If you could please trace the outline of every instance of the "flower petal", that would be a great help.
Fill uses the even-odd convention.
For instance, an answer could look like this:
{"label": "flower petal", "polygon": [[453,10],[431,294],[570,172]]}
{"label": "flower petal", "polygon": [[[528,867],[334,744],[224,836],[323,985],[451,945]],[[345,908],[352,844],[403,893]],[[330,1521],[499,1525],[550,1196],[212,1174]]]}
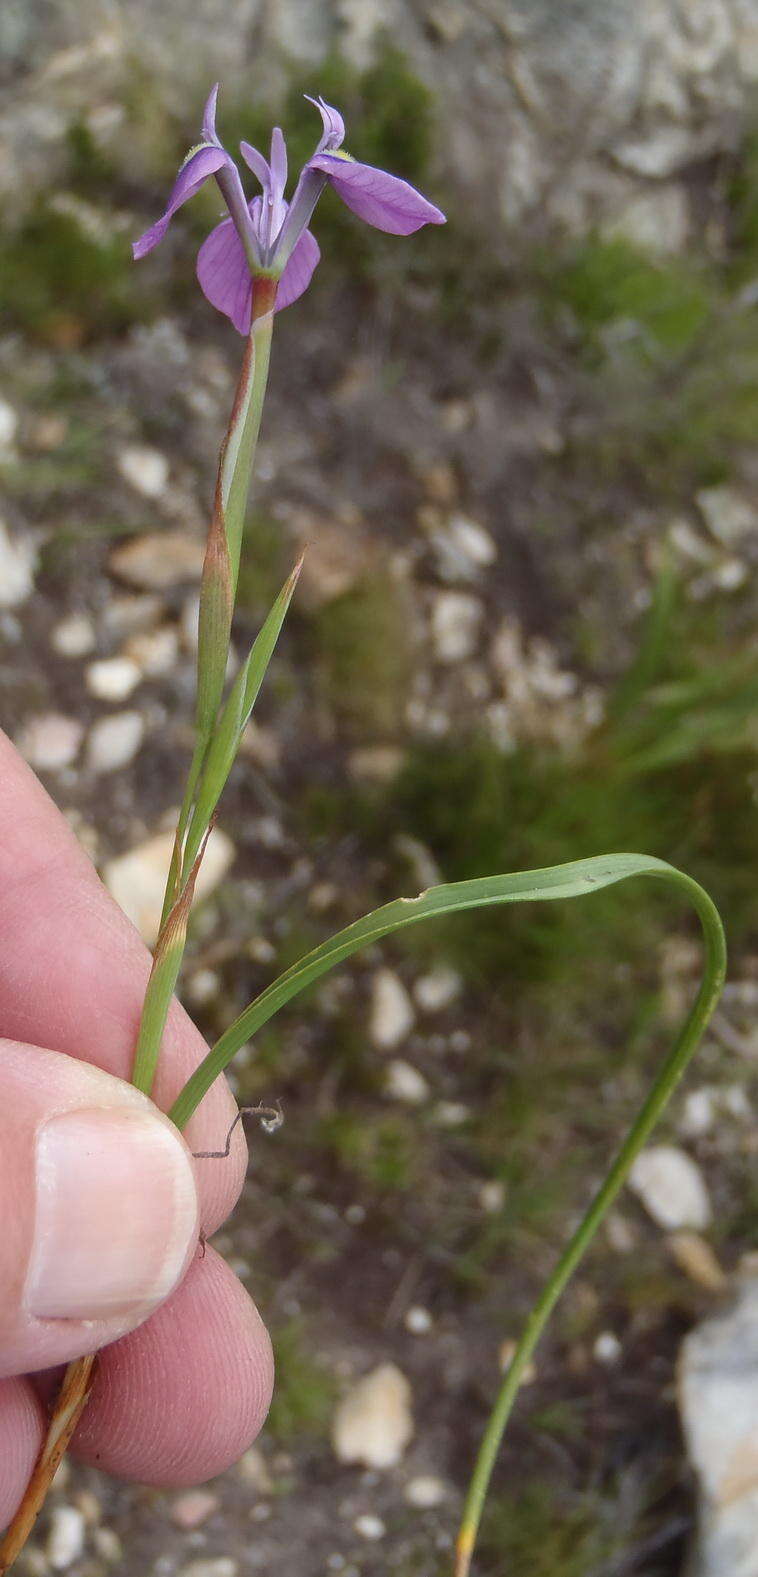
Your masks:
{"label": "flower petal", "polygon": [[204,294],[213,306],[228,316],[239,333],[248,334],[251,321],[252,279],[243,247],[232,220],[227,218],[214,229],[200,248],[197,261],[197,276]]}
{"label": "flower petal", "polygon": [[322,119],[323,127],[323,133],[317,148],[317,153],[331,150],[341,147],[345,136],[345,127],[343,118],[339,111],[326,103],[321,96],[316,100],[309,95],[305,95],[306,99],[318,109]]}
{"label": "flower petal", "polygon": [[289,306],[307,289],[320,258],[320,250],[317,242],[309,230],[305,230],[300,236],[284,269],[279,283],[275,306],[277,311]]}
{"label": "flower petal", "polygon": [[210,143],[217,143],[217,138],[215,122],[217,102],[220,84],[216,83],[210,93],[205,105],[202,126],[203,141]]}
{"label": "flower petal", "polygon": [[135,259],[141,258],[149,252],[163,239],[173,214],[200,189],[206,180],[223,166],[232,162],[221,147],[202,144],[189,155],[180,170],[170,196],[166,210],[159,220],[142,235],[133,245],[133,255]]}
{"label": "flower petal", "polygon": [[258,150],[246,141],[241,141],[240,150],[245,161],[257,178],[266,193],[271,187],[271,171],[267,160]]}
{"label": "flower petal", "polygon": [[373,227],[392,234],[409,235],[428,223],[440,224],[445,222],[444,214],[406,181],[371,166],[365,165],[339,154],[325,152],[314,155],[308,166],[322,171],[348,207]]}

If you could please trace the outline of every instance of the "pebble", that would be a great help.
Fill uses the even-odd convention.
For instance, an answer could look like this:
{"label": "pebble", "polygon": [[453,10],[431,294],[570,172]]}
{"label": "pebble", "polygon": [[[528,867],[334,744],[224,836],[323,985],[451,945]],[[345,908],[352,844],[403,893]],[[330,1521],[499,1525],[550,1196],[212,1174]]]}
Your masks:
{"label": "pebble", "polygon": [[144,676],[153,678],[162,677],[172,672],[176,665],[179,654],[179,632],[175,625],[163,625],[156,629],[140,632],[131,637],[125,646],[125,658],[133,662]]}
{"label": "pebble", "polygon": [[179,1577],[236,1577],[239,1569],[238,1562],[229,1557],[206,1558],[194,1560],[179,1569]]}
{"label": "pebble", "polygon": [[18,428],[18,416],[16,410],[6,401],[0,398],[0,453],[12,451]]}
{"label": "pebble", "polygon": [[46,1553],[49,1564],[55,1570],[65,1570],[78,1560],[83,1551],[85,1535],[85,1520],[81,1512],[75,1506],[65,1504],[53,1507],[50,1515],[50,1524],[46,1547]]}
{"label": "pebble", "polygon": [[[136,926],[145,942],[151,946],[157,938],[163,901],[164,889],[174,843],[174,833],[166,832],[153,837],[107,864],[103,873],[105,885],[123,910]],[[201,900],[209,895],[226,874],[234,858],[234,847],[230,839],[218,828],[214,828],[208,841],[196,885],[196,899]]]}
{"label": "pebble", "polygon": [[710,1223],[712,1211],[706,1187],[699,1166],[686,1154],[672,1145],[662,1144],[648,1147],[636,1159],[629,1174],[628,1185],[637,1196],[653,1220],[665,1230],[673,1231],[684,1228],[703,1229]]}
{"label": "pebble", "polygon": [[117,577],[140,590],[161,592],[201,576],[205,547],[199,539],[188,536],[185,532],[168,530],[143,535],[115,548],[109,560],[111,570]]}
{"label": "pebble", "polygon": [[443,663],[456,663],[473,655],[478,643],[483,613],[482,604],[473,596],[464,592],[445,591],[437,594],[432,607],[431,626],[432,637],[436,658]]}
{"label": "pebble", "polygon": [[187,995],[192,1004],[197,1007],[206,1005],[217,998],[221,989],[221,977],[215,970],[206,967],[196,970],[187,982]]}
{"label": "pebble", "polygon": [[96,642],[95,630],[91,620],[85,613],[73,613],[58,623],[53,630],[51,636],[51,645],[59,655],[69,658],[79,658],[87,655],[94,649]]}
{"label": "pebble", "polygon": [[439,1478],[430,1475],[416,1477],[408,1481],[404,1490],[404,1497],[407,1503],[418,1509],[430,1509],[442,1503],[446,1497],[446,1490],[444,1484]]}
{"label": "pebble", "polygon": [[496,1214],[501,1210],[505,1202],[506,1192],[504,1183],[497,1179],[491,1179],[484,1182],[481,1186],[478,1193],[478,1202],[481,1209],[488,1214]]}
{"label": "pebble", "polygon": [[375,974],[372,983],[369,1029],[370,1042],[377,1049],[384,1051],[395,1049],[406,1039],[414,1024],[415,1016],[409,995],[397,974],[388,968],[381,968]]}
{"label": "pebble", "polygon": [[106,1526],[93,1530],[93,1543],[98,1554],[111,1565],[123,1560],[124,1553],[121,1541],[115,1530]]}
{"label": "pebble", "polygon": [[492,565],[497,557],[497,547],[492,538],[482,526],[465,516],[459,514],[451,517],[445,526],[435,532],[434,541],[441,576],[445,579],[470,581],[476,578],[482,570]]}
{"label": "pebble", "polygon": [[471,1113],[470,1107],[463,1102],[451,1101],[441,1101],[435,1106],[433,1116],[439,1126],[452,1128],[460,1126],[470,1119]]}
{"label": "pebble", "polygon": [[167,485],[169,473],[169,463],[167,457],[159,451],[147,446],[132,445],[125,448],[116,456],[117,469],[128,484],[143,497],[154,500],[162,495]]}
{"label": "pebble", "polygon": [[[498,1352],[498,1365],[502,1373],[508,1372],[517,1351],[517,1343],[513,1338],[508,1338],[501,1343]],[[519,1382],[521,1386],[527,1386],[533,1383],[537,1377],[537,1369],[533,1360],[529,1360],[523,1371]]]}
{"label": "pebble", "polygon": [[604,1331],[598,1334],[593,1346],[593,1355],[597,1362],[610,1367],[616,1364],[622,1355],[622,1345],[618,1337],[612,1331]]}
{"label": "pebble", "polygon": [[61,714],[50,713],[39,715],[28,720],[17,737],[15,742],[20,753],[33,769],[37,771],[56,771],[70,766],[76,760],[84,735],[84,726],[76,719]]}
{"label": "pebble", "polygon": [[94,661],[87,668],[85,678],[88,690],[99,700],[116,703],[127,699],[141,679],[141,672],[137,664],[128,657],[117,657]]}
{"label": "pebble", "polygon": [[332,1444],[338,1460],[343,1463],[359,1463],[369,1468],[384,1469],[397,1465],[413,1435],[410,1386],[405,1376],[395,1364],[387,1362],[381,1364],[359,1381],[339,1404],[335,1412],[332,1428]]}
{"label": "pebble", "polygon": [[724,1116],[743,1122],[752,1122],[752,1108],[744,1087],[737,1083],[725,1086],[709,1085],[690,1091],[685,1098],[679,1127],[682,1133],[691,1138],[699,1137],[711,1131]]}
{"label": "pebble", "polygon": [[130,764],[137,754],[144,738],[144,722],[140,713],[133,710],[125,710],[96,721],[89,730],[86,747],[86,763],[90,770],[98,774],[118,770]]}
{"label": "pebble", "polygon": [[666,1227],[668,1232],[674,1232],[682,1227],[690,1227],[700,1230],[711,1222],[711,1204],[700,1168],[683,1150],[677,1150],[675,1145],[650,1145],[638,1157],[629,1173],[629,1186],[659,1227]]}
{"label": "pebble", "polygon": [[758,526],[758,516],[748,499],[734,488],[725,485],[702,489],[696,495],[696,501],[704,521],[712,536],[725,547],[732,548]]}
{"label": "pebble", "polygon": [[727,1279],[710,1245],[696,1233],[683,1231],[673,1234],[668,1240],[668,1246],[675,1262],[694,1284],[711,1293],[719,1293],[726,1287]]}
{"label": "pebble", "polygon": [[219,1497],[206,1489],[199,1488],[178,1496],[172,1503],[170,1513],[171,1520],[175,1526],[183,1530],[191,1530],[201,1526],[218,1510],[220,1503]]}
{"label": "pebble", "polygon": [[248,1449],[239,1460],[236,1471],[243,1482],[256,1489],[262,1494],[270,1494],[274,1487],[265,1457],[259,1447],[253,1446]]}
{"label": "pebble", "polygon": [[430,1312],[422,1306],[412,1305],[407,1310],[404,1317],[404,1325],[409,1332],[415,1335],[421,1335],[428,1334],[432,1328],[433,1322]]}
{"label": "pebble", "polygon": [[4,523],[0,520],[0,608],[9,608],[18,606],[26,600],[33,589],[35,571],[37,564],[37,550],[29,540],[20,535],[11,538]]}
{"label": "pebble", "polygon": [[742,1281],[732,1307],[702,1323],[686,1337],[681,1350],[678,1373],[680,1410],[690,1460],[699,1481],[700,1501],[697,1545],[690,1568],[693,1577],[758,1577],[758,1278],[751,1276]]}
{"label": "pebble", "polygon": [[355,1531],[362,1537],[371,1541],[377,1541],[384,1537],[386,1530],[386,1526],[380,1517],[372,1514],[364,1514],[357,1517],[353,1525]]}
{"label": "pebble", "polygon": [[460,995],[462,984],[460,975],[453,968],[441,964],[417,980],[414,986],[413,995],[418,1006],[426,1013],[436,1013],[444,1010]]}
{"label": "pebble", "polygon": [[124,594],[110,597],[102,613],[103,626],[106,633],[118,639],[122,639],[156,625],[168,609],[165,600],[156,593],[144,592],[139,594]]}
{"label": "pebble", "polygon": [[387,1069],[385,1081],[385,1093],[391,1098],[410,1105],[421,1104],[430,1098],[430,1086],[420,1071],[403,1059],[395,1058],[390,1063]]}

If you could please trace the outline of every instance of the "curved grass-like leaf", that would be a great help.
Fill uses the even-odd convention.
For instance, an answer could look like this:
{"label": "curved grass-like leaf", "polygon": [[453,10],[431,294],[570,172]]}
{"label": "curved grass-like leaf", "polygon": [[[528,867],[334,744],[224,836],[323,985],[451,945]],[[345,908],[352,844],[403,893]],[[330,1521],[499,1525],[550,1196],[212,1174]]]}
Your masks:
{"label": "curved grass-like leaf", "polygon": [[490,1414],[470,1482],[456,1548],[455,1577],[468,1577],[479,1525],[494,1465],[524,1372],[554,1308],[628,1176],[629,1170],[653,1129],[698,1044],[723,987],[726,964],[725,938],[719,914],[708,895],[693,879],[655,857],[624,853],[576,861],[549,868],[437,886],[413,899],[399,899],[367,915],[306,955],[263,992],[223,1035],[182,1090],[169,1115],[182,1128],[209,1087],[244,1043],[285,1004],[353,953],[412,923],[475,907],[586,896],[615,883],[640,875],[662,880],[677,888],[694,908],[702,928],[706,960],[701,986],[677,1039],[615,1157],[605,1179],[570,1240],[529,1317]]}

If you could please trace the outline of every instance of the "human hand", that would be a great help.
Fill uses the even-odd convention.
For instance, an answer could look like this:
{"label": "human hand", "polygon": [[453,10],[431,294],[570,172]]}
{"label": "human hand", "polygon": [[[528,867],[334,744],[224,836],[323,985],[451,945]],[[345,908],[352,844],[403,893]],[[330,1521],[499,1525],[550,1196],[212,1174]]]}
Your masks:
{"label": "human hand", "polygon": [[[228,1467],[255,1437],[269,1405],[273,1369],[268,1335],[246,1291],[211,1247],[198,1251],[198,1232],[213,1233],[234,1206],[244,1179],[247,1149],[238,1125],[228,1161],[193,1161],[189,1151],[219,1149],[237,1108],[223,1079],[216,1082],[187,1127],[187,1142],[149,1100],[127,1084],[150,960],[140,938],[107,893],[62,816],[6,738],[0,733],[0,1034],[0,1168],[0,1529],[8,1522],[22,1496],[43,1436],[44,1416],[32,1375],[102,1347],[93,1393],[74,1437],[73,1454],[119,1477],[167,1487],[201,1482]],[[157,1107],[167,1109],[207,1048],[181,1008],[172,1004],[154,1092]]]}

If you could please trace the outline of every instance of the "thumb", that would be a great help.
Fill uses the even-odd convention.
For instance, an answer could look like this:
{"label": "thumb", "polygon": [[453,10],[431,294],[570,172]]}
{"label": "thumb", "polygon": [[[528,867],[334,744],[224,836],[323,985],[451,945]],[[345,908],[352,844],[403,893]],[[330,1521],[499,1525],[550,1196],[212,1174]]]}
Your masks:
{"label": "thumb", "polygon": [[150,1100],[131,1086],[85,1062],[41,1048],[0,1040],[0,1288],[0,1376],[47,1367],[95,1350],[139,1325],[181,1280],[195,1246],[198,1227],[198,1205],[191,1156],[180,1134]]}

